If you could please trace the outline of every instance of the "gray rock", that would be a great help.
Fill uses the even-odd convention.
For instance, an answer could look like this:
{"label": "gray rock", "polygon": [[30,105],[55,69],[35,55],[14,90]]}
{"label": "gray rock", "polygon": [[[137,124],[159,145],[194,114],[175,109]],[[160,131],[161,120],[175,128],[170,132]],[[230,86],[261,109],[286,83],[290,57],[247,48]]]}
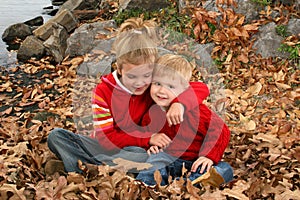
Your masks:
{"label": "gray rock", "polygon": [[287,32],[290,34],[295,35],[299,37],[300,37],[300,19],[290,19],[287,26]]}
{"label": "gray rock", "polygon": [[199,6],[201,2],[198,0],[178,0],[178,8],[179,12],[188,11],[188,8],[191,6],[195,7],[199,7]]}
{"label": "gray rock", "polygon": [[236,3],[238,3],[238,7],[234,9],[236,13],[239,13],[245,16],[245,23],[249,23],[253,20],[255,20],[259,18],[259,13],[261,9],[251,0],[240,0]]}
{"label": "gray rock", "polygon": [[43,25],[34,30],[33,33],[35,36],[44,41],[46,40],[53,34],[55,22],[48,20],[50,21],[48,21]]}
{"label": "gray rock", "polygon": [[23,23],[29,26],[39,26],[43,25],[44,21],[43,17],[41,16],[37,16],[39,17],[36,17],[32,19],[26,21]]}
{"label": "gray rock", "polygon": [[[250,0],[236,0],[236,2],[238,6],[237,7],[231,6],[229,6],[229,8],[233,9],[234,12],[244,15],[246,23],[250,22],[255,19],[259,16],[259,12],[261,9],[261,7],[256,3]],[[205,2],[204,6],[203,6],[206,10],[211,11],[219,12],[218,8],[217,8],[215,0],[209,0]],[[228,7],[227,5],[223,5],[220,7],[226,8]]]}
{"label": "gray rock", "polygon": [[29,26],[23,23],[18,23],[10,26],[6,29],[2,35],[2,40],[8,43],[9,43],[16,39],[17,38],[24,40],[27,36],[32,35],[32,32]]}
{"label": "gray rock", "polygon": [[276,33],[276,28],[275,30],[276,24],[273,22],[270,23],[265,25],[259,28],[259,32],[255,35],[253,35],[253,38],[257,38],[253,45],[253,48],[256,49],[256,53],[261,54],[261,56],[265,58],[270,57],[275,57],[288,58],[288,53],[280,52],[278,49],[280,46],[284,38],[280,36]]}
{"label": "gray rock", "polygon": [[67,32],[69,33],[74,30],[77,26],[77,21],[73,14],[70,11],[66,10],[65,10],[60,13],[56,15],[45,23],[45,24],[33,31],[34,35],[44,41],[48,39],[53,33],[53,30],[56,23],[57,23],[66,28]]}
{"label": "gray rock", "polygon": [[55,6],[60,6],[64,4],[67,0],[50,0],[52,1],[52,5]]}
{"label": "gray rock", "polygon": [[284,5],[289,5],[287,6],[295,5],[299,5],[300,3],[300,1],[298,0],[277,0],[277,2],[282,3]]}
{"label": "gray rock", "polygon": [[214,46],[214,44],[212,43],[210,43],[206,44],[194,44],[192,48],[193,49],[193,53],[199,58],[195,60],[198,66],[201,66],[207,69],[207,71],[212,72],[214,72],[211,70],[215,70],[215,67],[213,61],[211,57],[211,53]]}
{"label": "gray rock", "polygon": [[[67,41],[67,46],[66,55],[73,57],[86,54],[86,53],[90,53],[95,47],[99,49],[99,45],[97,41],[104,40],[102,39],[97,39],[97,35],[109,36],[112,33],[107,29],[112,28],[116,28],[116,24],[113,20],[109,20],[111,21],[97,22],[89,24],[84,24],[75,30],[70,36]],[[103,48],[111,48],[109,47],[100,47]]]}
{"label": "gray rock", "polygon": [[57,14],[52,18],[50,20],[55,22],[65,27],[68,32],[69,33],[74,30],[77,26],[78,21],[77,20],[73,14],[70,10],[64,9],[59,13]]}
{"label": "gray rock", "polygon": [[120,7],[123,9],[144,9],[148,11],[158,10],[162,8],[164,8],[170,5],[170,4],[168,1],[164,0],[120,0],[119,3]]}
{"label": "gray rock", "polygon": [[95,35],[91,25],[89,24],[83,24],[82,26],[75,30],[75,32],[68,38],[67,43],[67,47],[66,54],[70,56],[70,57],[74,57],[79,55],[83,55],[86,53],[90,52],[90,51],[93,47],[93,43]]}
{"label": "gray rock", "polygon": [[62,12],[66,9],[70,11],[77,10],[95,10],[99,5],[101,1],[102,0],[68,0],[62,5],[58,11],[58,13]]}
{"label": "gray rock", "polygon": [[79,21],[86,20],[94,19],[99,13],[99,10],[74,10],[73,13],[74,15]]}
{"label": "gray rock", "polygon": [[46,48],[47,53],[53,56],[54,60],[58,63],[60,63],[63,59],[65,55],[65,51],[67,47],[67,42],[66,42],[69,36],[68,32],[66,30],[64,27],[56,23],[54,26],[53,36],[52,34],[43,44]]}
{"label": "gray rock", "polygon": [[111,72],[111,68],[112,64],[115,59],[115,56],[113,55],[108,55],[110,56],[105,56],[100,60],[96,58],[83,62],[77,69],[77,74],[89,75],[95,77],[99,77],[99,75],[103,75],[108,74]]}
{"label": "gray rock", "polygon": [[28,36],[23,42],[20,47],[17,54],[17,59],[20,61],[24,61],[28,60],[32,57],[39,59],[43,57],[45,53],[45,48],[43,45],[42,41],[37,38],[38,37],[32,36]]}

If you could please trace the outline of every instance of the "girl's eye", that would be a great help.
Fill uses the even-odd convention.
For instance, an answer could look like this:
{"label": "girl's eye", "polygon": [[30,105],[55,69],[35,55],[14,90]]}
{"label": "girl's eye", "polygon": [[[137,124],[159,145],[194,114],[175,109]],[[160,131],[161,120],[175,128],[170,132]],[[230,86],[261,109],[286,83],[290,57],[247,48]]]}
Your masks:
{"label": "girl's eye", "polygon": [[144,77],[148,78],[149,76],[150,78],[152,74],[150,72],[149,74],[145,74]]}
{"label": "girl's eye", "polygon": [[170,90],[171,89],[172,89],[176,88],[172,85],[169,85]]}
{"label": "girl's eye", "polygon": [[128,75],[126,76],[130,79],[134,79],[136,77],[132,75]]}
{"label": "girl's eye", "polygon": [[160,86],[161,84],[158,82],[154,82],[152,83],[156,86]]}

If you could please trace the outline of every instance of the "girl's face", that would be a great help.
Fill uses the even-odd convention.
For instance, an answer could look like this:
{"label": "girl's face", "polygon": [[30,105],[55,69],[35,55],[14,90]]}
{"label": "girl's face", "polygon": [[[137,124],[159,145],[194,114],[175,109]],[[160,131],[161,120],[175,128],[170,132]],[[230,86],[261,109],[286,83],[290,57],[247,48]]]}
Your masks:
{"label": "girl's face", "polygon": [[128,89],[135,95],[140,95],[144,93],[147,89],[151,83],[152,79],[153,66],[150,66],[153,64],[145,64],[137,65],[127,63],[123,64],[122,63],[122,68],[118,69],[118,73],[122,76],[120,80],[124,86]]}
{"label": "girl's face", "polygon": [[169,107],[170,103],[180,94],[188,87],[181,82],[183,81],[179,78],[177,79],[173,79],[169,77],[163,76],[154,76],[153,79],[150,92],[152,98],[156,103],[158,105],[164,107]]}

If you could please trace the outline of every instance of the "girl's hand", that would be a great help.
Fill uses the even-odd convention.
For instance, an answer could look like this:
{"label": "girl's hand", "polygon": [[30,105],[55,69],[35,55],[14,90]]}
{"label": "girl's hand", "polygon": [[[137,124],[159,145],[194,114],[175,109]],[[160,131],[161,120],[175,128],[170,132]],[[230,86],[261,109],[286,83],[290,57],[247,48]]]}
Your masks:
{"label": "girl's hand", "polygon": [[162,149],[167,147],[172,142],[170,138],[166,135],[163,133],[156,133],[152,135],[150,139],[149,144],[153,146],[157,146]]}
{"label": "girl's hand", "polygon": [[206,171],[209,171],[213,164],[213,161],[210,159],[203,156],[199,157],[193,164],[191,170],[191,172],[196,172],[199,166],[201,165],[200,173],[203,173],[205,170],[206,168]]}
{"label": "girl's hand", "polygon": [[147,152],[150,157],[151,153],[153,154],[156,154],[160,152],[163,152],[163,149],[162,149],[157,146],[151,146],[147,151]]}
{"label": "girl's hand", "polygon": [[173,103],[168,110],[166,116],[169,126],[174,125],[180,124],[183,121],[184,107],[181,103]]}

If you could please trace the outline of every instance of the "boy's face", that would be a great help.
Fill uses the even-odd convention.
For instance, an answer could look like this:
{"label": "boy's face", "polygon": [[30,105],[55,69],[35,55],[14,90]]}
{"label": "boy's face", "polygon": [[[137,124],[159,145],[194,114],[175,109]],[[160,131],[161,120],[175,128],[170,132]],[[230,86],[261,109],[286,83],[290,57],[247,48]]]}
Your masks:
{"label": "boy's face", "polygon": [[153,78],[150,93],[152,98],[156,103],[156,104],[160,106],[167,107],[169,106],[172,100],[173,100],[187,88],[187,85],[186,85],[182,83],[182,79],[180,77],[175,79],[165,76],[159,76],[155,75]]}
{"label": "boy's face", "polygon": [[118,73],[121,75],[121,79],[120,79],[123,85],[128,89],[135,95],[140,95],[144,93],[147,89],[151,83],[152,79],[153,66],[152,68],[149,64],[145,64],[137,65],[126,63],[124,64],[123,64],[121,69],[118,69]]}

